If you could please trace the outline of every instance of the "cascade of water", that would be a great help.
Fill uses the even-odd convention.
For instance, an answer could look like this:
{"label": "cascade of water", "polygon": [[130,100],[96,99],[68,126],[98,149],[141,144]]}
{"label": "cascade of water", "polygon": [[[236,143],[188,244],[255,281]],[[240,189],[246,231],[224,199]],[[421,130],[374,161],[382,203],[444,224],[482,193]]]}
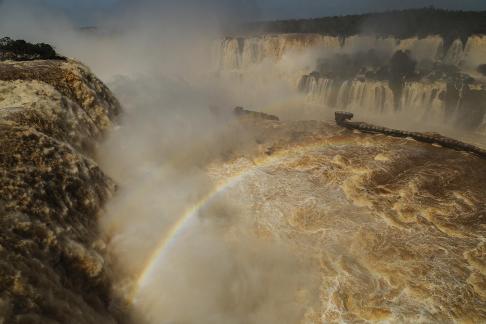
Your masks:
{"label": "cascade of water", "polygon": [[437,121],[442,121],[446,118],[445,94],[447,90],[447,84],[443,82],[426,83],[424,82],[407,82],[403,90],[400,100],[400,106],[402,111],[406,112],[410,112],[412,117],[417,121],[421,121],[429,119]]}
{"label": "cascade of water", "polygon": [[[335,80],[311,76],[307,76],[301,79],[300,90],[306,93],[309,101],[332,108],[344,109],[352,111],[366,111],[374,113],[393,113],[395,109],[394,104],[394,95],[387,82],[379,81],[371,81],[349,80],[345,81],[337,88]],[[443,120],[445,117],[445,103],[444,99],[447,86],[445,82],[424,83],[420,82],[410,82],[405,85],[402,95],[399,101],[401,109],[405,112],[410,112],[418,120],[422,120],[425,118],[433,118],[436,120]],[[332,98],[335,93],[337,98],[334,103]]]}
{"label": "cascade of water", "polygon": [[478,65],[482,64],[486,64],[486,36],[473,36],[468,39],[465,45],[464,52],[464,62],[466,68],[476,69]]}
{"label": "cascade of water", "polygon": [[299,84],[299,90],[307,94],[307,98],[309,102],[320,104],[328,107],[332,105],[331,98],[333,93],[334,85],[334,80],[330,79],[322,78],[318,78],[311,76],[304,76],[301,80]]}
{"label": "cascade of water", "polygon": [[220,54],[219,58],[220,62],[219,66],[222,70],[226,70],[237,69],[241,66],[241,58],[238,41],[239,40],[231,38],[232,39],[226,39],[221,43],[220,50]]}
{"label": "cascade of water", "polygon": [[[360,35],[348,37],[343,40],[335,37],[312,34],[281,34],[239,38],[227,38],[220,43],[216,54],[220,71],[237,72],[240,79],[247,75],[264,75],[264,84],[273,80],[286,81],[292,86],[297,86],[305,94],[308,101],[324,107],[354,111],[365,111],[375,114],[392,114],[399,110],[417,121],[430,120],[458,123],[465,118],[464,113],[462,95],[464,89],[459,89],[459,98],[456,104],[448,92],[446,82],[409,82],[405,84],[400,98],[394,101],[394,93],[386,81],[358,80],[339,81],[332,78],[322,78],[313,73],[300,78],[314,69],[316,59],[335,53],[351,53],[373,49],[383,53],[391,54],[398,50],[409,50],[415,59],[437,61],[456,66],[466,71],[476,70],[478,65],[486,63],[486,36],[471,36],[465,44],[459,39],[452,42],[448,47],[444,49],[444,41],[441,37],[435,36],[400,40],[392,37],[384,38]],[[486,132],[486,116],[480,128]]]}
{"label": "cascade of water", "polygon": [[463,44],[461,40],[457,39],[450,46],[448,50],[447,50],[443,60],[445,64],[459,65],[463,59],[464,55]]}
{"label": "cascade of water", "polygon": [[365,81],[354,80],[343,82],[338,92],[337,99],[336,108],[349,110],[352,111],[361,111],[363,110],[375,113],[388,113],[394,111],[393,102],[393,93],[386,82],[378,81]]}
{"label": "cascade of water", "polygon": [[287,54],[294,52],[315,51],[323,54],[338,50],[348,53],[372,49],[384,53],[392,54],[395,50],[409,50],[414,58],[419,60],[426,59],[435,60],[439,58],[450,64],[457,64],[467,58],[476,59],[484,57],[486,49],[486,38],[477,36],[470,38],[464,51],[461,40],[454,41],[451,46],[445,53],[440,54],[444,43],[441,37],[431,36],[420,39],[416,37],[402,40],[391,37],[383,38],[372,36],[359,35],[347,37],[344,41],[338,37],[313,34],[282,34],[280,35],[268,35],[240,38],[227,38],[220,42],[220,67],[224,69],[242,69],[261,62],[265,59],[280,60]]}
{"label": "cascade of water", "polygon": [[[346,80],[341,82],[327,78],[321,78],[312,74],[303,77],[299,84],[299,90],[306,95],[307,100],[311,103],[333,110],[344,110],[359,113],[367,113],[374,116],[391,115],[402,116],[408,120],[418,124],[429,123],[437,125],[452,124],[462,127],[466,123],[471,123],[470,107],[471,103],[465,102],[463,98],[465,92],[471,91],[471,87],[464,84],[457,85],[457,96],[448,94],[448,87],[447,82],[406,82],[398,102],[399,106],[395,107],[394,93],[386,81],[358,80]],[[477,123],[474,133],[486,135],[486,115],[480,115],[481,121]]]}
{"label": "cascade of water", "polygon": [[431,60],[433,61],[440,58],[440,53],[444,43],[442,38],[438,36],[427,36],[429,37],[421,38],[416,37],[400,40],[398,45],[394,50],[408,50],[411,54],[414,59],[419,61],[424,60]]}
{"label": "cascade of water", "polygon": [[338,37],[328,36],[314,34],[298,35],[286,34],[284,35],[266,35],[257,37],[237,38],[227,38],[220,43],[221,50],[220,61],[220,67],[223,69],[238,69],[245,68],[251,65],[259,63],[266,59],[280,60],[285,54],[302,51],[310,49],[320,49],[324,50],[335,49],[339,49],[341,45],[340,41]]}

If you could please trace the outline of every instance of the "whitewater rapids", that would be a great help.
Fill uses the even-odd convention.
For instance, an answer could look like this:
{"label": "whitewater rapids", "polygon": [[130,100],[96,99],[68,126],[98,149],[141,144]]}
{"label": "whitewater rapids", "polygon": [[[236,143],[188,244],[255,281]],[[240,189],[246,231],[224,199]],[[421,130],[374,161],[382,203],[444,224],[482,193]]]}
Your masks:
{"label": "whitewater rapids", "polygon": [[255,233],[263,239],[288,242],[296,251],[312,254],[315,261],[312,266],[320,273],[319,292],[320,298],[317,304],[308,303],[303,323],[327,323],[373,321],[429,323],[433,322],[450,323],[454,322],[475,323],[486,321],[486,271],[484,238],[486,234],[486,193],[483,186],[486,180],[486,163],[478,157],[410,140],[392,138],[381,135],[367,135],[340,129],[322,122],[265,122],[248,124],[258,143],[258,148],[250,152],[236,153],[224,161],[214,162],[208,167],[208,172],[215,181],[244,174],[239,184],[225,190],[220,199],[237,206],[241,216],[253,224]]}

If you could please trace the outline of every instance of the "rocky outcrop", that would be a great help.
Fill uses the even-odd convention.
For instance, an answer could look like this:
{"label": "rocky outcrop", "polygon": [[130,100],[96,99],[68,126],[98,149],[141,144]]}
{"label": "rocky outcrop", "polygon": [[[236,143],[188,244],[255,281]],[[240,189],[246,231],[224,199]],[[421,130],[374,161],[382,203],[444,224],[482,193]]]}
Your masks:
{"label": "rocky outcrop", "polygon": [[476,146],[443,136],[439,134],[414,132],[392,129],[361,122],[352,122],[350,121],[354,116],[351,112],[335,112],[335,119],[337,124],[344,127],[370,133],[381,133],[389,136],[406,138],[409,137],[421,142],[436,144],[445,147],[460,151],[464,151],[472,153],[481,157],[486,158],[486,151]]}
{"label": "rocky outcrop", "polygon": [[84,66],[74,61],[44,60],[36,60],[25,62],[0,62],[0,190],[0,323],[117,323],[117,306],[111,291],[110,279],[111,273],[109,260],[105,252],[105,245],[99,236],[97,218],[100,208],[115,190],[115,185],[100,169],[93,160],[93,147],[104,131],[108,130],[120,112],[120,105],[105,85]]}
{"label": "rocky outcrop", "polygon": [[276,116],[260,112],[258,112],[247,110],[242,107],[235,107],[234,112],[235,115],[239,117],[244,117],[257,119],[266,120],[278,121],[280,119]]}

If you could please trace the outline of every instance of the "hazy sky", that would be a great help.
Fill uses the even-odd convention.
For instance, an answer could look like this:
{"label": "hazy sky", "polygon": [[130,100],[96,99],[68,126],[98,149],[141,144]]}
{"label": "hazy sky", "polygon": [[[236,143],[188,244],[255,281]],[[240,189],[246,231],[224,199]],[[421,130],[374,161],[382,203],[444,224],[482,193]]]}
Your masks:
{"label": "hazy sky", "polygon": [[[486,0],[200,0],[198,4],[203,3],[220,3],[225,6],[233,6],[238,10],[249,12],[257,19],[295,18],[356,13],[415,7],[421,7],[433,5],[437,7],[468,10],[486,10]],[[123,3],[140,4],[141,7],[146,2],[159,2],[179,4],[194,3],[194,0],[79,0],[25,0],[26,1],[46,3],[64,11],[81,24],[88,24],[94,21],[94,17],[99,17]],[[15,0],[20,2],[24,0]]]}

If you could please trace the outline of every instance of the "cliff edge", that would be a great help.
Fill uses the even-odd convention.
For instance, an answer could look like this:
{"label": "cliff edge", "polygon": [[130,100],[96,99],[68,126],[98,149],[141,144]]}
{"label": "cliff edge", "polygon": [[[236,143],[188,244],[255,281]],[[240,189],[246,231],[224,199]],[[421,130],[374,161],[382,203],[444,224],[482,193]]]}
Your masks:
{"label": "cliff edge", "polygon": [[48,60],[8,61],[0,62],[0,286],[0,323],[116,323],[118,311],[111,292],[109,261],[105,253],[105,245],[98,235],[97,215],[102,205],[115,190],[115,185],[102,171],[92,159],[95,143],[112,125],[121,109],[120,105],[109,89],[84,66],[73,60]]}

